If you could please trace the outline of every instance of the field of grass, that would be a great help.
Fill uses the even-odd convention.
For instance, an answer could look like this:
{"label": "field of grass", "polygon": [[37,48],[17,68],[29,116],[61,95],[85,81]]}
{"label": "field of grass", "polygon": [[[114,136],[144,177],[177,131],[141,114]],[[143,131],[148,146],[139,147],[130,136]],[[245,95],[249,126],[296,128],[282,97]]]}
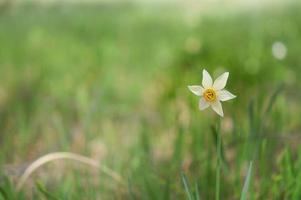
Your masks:
{"label": "field of grass", "polygon": [[[209,12],[191,15],[180,6],[166,4],[148,5],[125,3],[121,4],[82,5],[55,4],[46,6],[26,5],[0,10],[0,199],[186,199],[227,200],[240,199],[247,174],[249,163],[253,162],[247,197],[251,200],[301,200],[301,103],[301,78],[301,4],[295,4],[253,9],[213,9]],[[210,109],[200,112],[198,108],[198,98],[187,89],[187,85],[200,84],[204,67],[216,77],[224,71],[230,71],[227,88],[238,97],[223,104],[225,116],[220,118]],[[57,160],[44,165],[33,173],[19,191],[16,187],[24,170],[35,160],[51,152],[73,152],[93,159],[120,176],[121,181],[97,169],[71,160]],[[220,190],[215,189],[219,181]],[[277,53],[272,53],[272,46]]]}

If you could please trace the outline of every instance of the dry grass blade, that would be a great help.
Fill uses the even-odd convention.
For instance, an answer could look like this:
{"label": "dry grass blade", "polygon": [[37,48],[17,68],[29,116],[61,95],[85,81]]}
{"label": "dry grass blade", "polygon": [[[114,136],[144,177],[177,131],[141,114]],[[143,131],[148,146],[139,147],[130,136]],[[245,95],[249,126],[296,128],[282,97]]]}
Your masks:
{"label": "dry grass blade", "polygon": [[89,165],[93,167],[97,168],[103,172],[104,173],[111,177],[116,181],[120,183],[124,183],[124,182],[120,175],[114,171],[113,171],[105,166],[100,164],[99,162],[93,159],[80,155],[68,152],[54,152],[56,153],[51,153],[43,156],[38,159],[29,165],[21,177],[17,185],[17,190],[19,191],[21,190],[25,183],[32,173],[45,164],[52,161],[56,160],[67,159],[72,160]]}

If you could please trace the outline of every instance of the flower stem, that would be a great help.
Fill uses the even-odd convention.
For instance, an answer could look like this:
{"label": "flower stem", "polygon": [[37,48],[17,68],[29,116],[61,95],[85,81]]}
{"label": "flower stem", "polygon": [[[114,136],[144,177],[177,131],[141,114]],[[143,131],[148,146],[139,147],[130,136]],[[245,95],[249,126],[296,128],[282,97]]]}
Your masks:
{"label": "flower stem", "polygon": [[220,180],[221,164],[221,135],[219,129],[217,132],[217,159],[216,176],[216,193],[215,198],[216,200],[220,200]]}

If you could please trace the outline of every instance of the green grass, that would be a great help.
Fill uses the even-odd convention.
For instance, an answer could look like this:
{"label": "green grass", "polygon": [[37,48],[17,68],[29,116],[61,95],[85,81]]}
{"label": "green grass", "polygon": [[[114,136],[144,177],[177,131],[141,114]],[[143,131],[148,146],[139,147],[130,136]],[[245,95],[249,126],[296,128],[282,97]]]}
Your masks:
{"label": "green grass", "polygon": [[[301,40],[301,16],[299,4],[250,10],[228,9],[213,9],[190,18],[181,7],[165,4],[154,5],[126,4],[76,5],[61,4],[43,7],[30,4],[1,11],[0,18],[0,199],[203,199],[244,199],[257,200],[276,199],[299,200],[301,196],[301,177],[300,120],[301,116],[300,97],[301,81],[299,77],[301,70],[300,48]],[[227,88],[239,97],[223,104],[225,116],[221,121],[210,109],[202,112],[198,110],[198,98],[188,91],[187,85],[200,84],[203,67],[216,76],[225,71],[231,72]],[[125,183],[121,185],[105,174],[94,169],[71,161],[55,161],[44,166],[33,174],[22,191],[16,192],[16,185],[24,167],[42,155],[57,151],[68,151],[81,154],[95,159],[121,175]],[[281,41],[287,48],[287,57],[281,61],[274,58],[270,50],[275,41]],[[252,160],[252,167],[247,168]]]}

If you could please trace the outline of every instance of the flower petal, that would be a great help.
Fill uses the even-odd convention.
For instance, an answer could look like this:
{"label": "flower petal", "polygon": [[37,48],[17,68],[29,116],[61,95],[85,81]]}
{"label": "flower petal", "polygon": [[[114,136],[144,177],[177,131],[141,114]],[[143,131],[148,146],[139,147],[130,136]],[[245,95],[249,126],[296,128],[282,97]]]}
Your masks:
{"label": "flower petal", "polygon": [[204,88],[212,87],[212,83],[213,83],[212,79],[209,73],[204,69],[203,72],[203,77],[202,84]]}
{"label": "flower petal", "polygon": [[227,80],[229,76],[229,72],[226,72],[224,73],[217,78],[214,82],[213,87],[214,88],[217,90],[221,90],[225,88],[227,81]]}
{"label": "flower petal", "polygon": [[188,86],[189,90],[193,93],[198,96],[202,96],[202,95],[204,91],[203,87],[198,85],[190,85],[192,86]]}
{"label": "flower petal", "polygon": [[199,109],[202,110],[203,110],[209,107],[210,104],[203,98],[201,98],[199,102]]}
{"label": "flower petal", "polygon": [[228,91],[226,90],[222,90],[220,91],[219,91],[217,95],[218,95],[218,99],[221,101],[226,101],[236,98],[236,96]]}
{"label": "flower petal", "polygon": [[211,105],[212,109],[219,115],[220,115],[222,118],[224,114],[223,113],[222,105],[220,101],[215,101],[217,102],[211,103]]}

